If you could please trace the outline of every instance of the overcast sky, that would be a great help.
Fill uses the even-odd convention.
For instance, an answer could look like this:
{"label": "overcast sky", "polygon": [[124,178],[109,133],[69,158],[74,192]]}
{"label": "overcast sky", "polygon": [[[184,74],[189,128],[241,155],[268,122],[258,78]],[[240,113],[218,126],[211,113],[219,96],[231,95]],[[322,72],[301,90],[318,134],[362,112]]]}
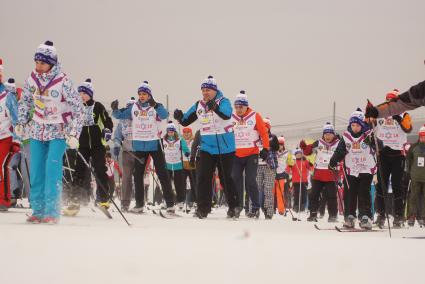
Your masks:
{"label": "overcast sky", "polygon": [[[242,89],[246,90],[251,106],[266,116],[270,116],[273,124],[283,124],[332,115],[332,101],[337,101],[337,115],[346,117],[358,106],[364,107],[367,97],[377,103],[383,100],[387,91],[395,87],[405,90],[411,85],[425,79],[425,0],[398,1],[382,0],[359,0],[355,1],[331,0],[291,1],[287,0],[267,1],[230,0],[208,1],[195,0],[163,1],[115,1],[105,0],[99,1],[81,0],[65,1],[51,0],[23,1],[0,0],[0,33],[1,37],[0,54],[4,61],[6,76],[12,76],[22,83],[34,66],[33,57],[36,47],[46,40],[53,40],[65,71],[77,85],[87,77],[92,78],[95,89],[95,99],[107,103],[118,97],[122,106],[136,92],[139,84],[146,79],[152,85],[155,98],[165,103],[165,95],[170,94],[170,107],[186,109],[201,97],[200,84],[207,75],[214,75],[225,95],[231,99]],[[416,113],[423,116],[425,112],[421,111]]]}

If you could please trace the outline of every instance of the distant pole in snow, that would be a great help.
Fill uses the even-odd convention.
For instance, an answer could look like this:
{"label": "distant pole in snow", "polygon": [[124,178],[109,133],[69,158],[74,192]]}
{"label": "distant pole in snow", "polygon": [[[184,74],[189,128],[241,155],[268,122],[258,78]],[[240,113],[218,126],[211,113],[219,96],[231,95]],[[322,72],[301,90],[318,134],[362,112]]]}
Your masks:
{"label": "distant pole in snow", "polygon": [[169,113],[169,96],[167,93],[166,98],[166,108]]}
{"label": "distant pole in snow", "polygon": [[333,107],[333,126],[336,127],[335,122],[336,124],[336,103],[334,100]]}

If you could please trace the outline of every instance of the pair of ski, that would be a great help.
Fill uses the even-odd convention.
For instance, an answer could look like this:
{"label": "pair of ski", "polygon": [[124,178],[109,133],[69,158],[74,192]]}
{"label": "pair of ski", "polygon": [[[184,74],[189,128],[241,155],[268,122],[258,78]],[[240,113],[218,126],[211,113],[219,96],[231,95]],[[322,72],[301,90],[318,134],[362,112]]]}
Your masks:
{"label": "pair of ski", "polygon": [[327,230],[328,231],[335,231],[343,233],[358,232],[381,232],[385,231],[381,229],[373,229],[373,228],[369,230],[365,229],[357,228],[349,228],[337,226],[335,226],[332,228],[321,228],[316,224],[314,224],[314,227],[318,230],[323,231]]}
{"label": "pair of ski", "polygon": [[162,210],[158,209],[151,209],[154,215],[156,215],[166,219],[173,219],[182,217],[182,216],[176,213],[169,213],[165,212],[165,214]]}

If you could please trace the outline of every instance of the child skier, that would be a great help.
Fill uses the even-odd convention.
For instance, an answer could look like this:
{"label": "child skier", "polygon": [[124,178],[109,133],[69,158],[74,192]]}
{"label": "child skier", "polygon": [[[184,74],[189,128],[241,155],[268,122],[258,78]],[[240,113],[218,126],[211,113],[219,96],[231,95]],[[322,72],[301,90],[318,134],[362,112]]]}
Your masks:
{"label": "child skier", "polygon": [[13,142],[13,127],[17,120],[17,100],[14,94],[9,89],[8,91],[3,83],[3,63],[0,58],[0,211],[7,211],[11,204],[11,195],[10,182],[7,177],[5,164],[10,151],[15,152],[14,149],[16,146]]}
{"label": "child skier", "polygon": [[[276,174],[276,170],[278,167],[277,152],[279,149],[279,144],[278,139],[275,135],[271,133],[271,124],[269,119],[265,117],[264,122],[267,130],[270,148],[270,151],[264,151],[261,144],[260,157],[258,164],[257,174],[256,179],[260,197],[260,205],[262,208],[266,219],[272,219],[275,212],[274,203],[274,197],[273,190]],[[248,217],[257,217],[258,213],[256,216],[248,215]],[[250,213],[252,210],[250,207]],[[249,203],[252,205],[252,202]]]}
{"label": "child skier", "polygon": [[[190,190],[190,196],[188,196],[186,202],[190,202],[191,204],[196,201],[196,167],[192,166],[190,162],[191,156],[183,155],[183,165],[184,177],[184,181],[187,181],[187,178],[189,178]],[[194,136],[191,128],[190,127],[186,127],[182,129],[184,139],[190,152],[191,152],[192,147],[194,140]]]}
{"label": "child skier", "polygon": [[[62,188],[63,156],[67,145],[73,149],[77,148],[78,140],[83,124],[83,107],[81,99],[67,75],[62,72],[58,61],[56,49],[51,41],[47,41],[38,47],[34,57],[35,63],[35,69],[26,81],[22,97],[19,103],[18,124],[15,130],[17,135],[22,137],[24,133],[24,127],[28,128],[30,140],[30,150],[31,154],[30,175],[31,189],[30,200],[33,213],[26,221],[33,223],[49,223],[54,224],[58,222],[60,213],[60,196]],[[32,120],[29,115],[33,110]]]}
{"label": "child skier", "polygon": [[306,221],[313,221],[317,222],[317,214],[319,207],[319,201],[321,193],[326,200],[328,205],[328,214],[329,212],[328,222],[336,222],[338,210],[337,203],[337,177],[333,171],[329,170],[329,161],[337,147],[340,139],[335,134],[335,130],[333,125],[329,123],[324,125],[323,130],[322,138],[316,141],[312,144],[307,145],[303,139],[300,143],[300,147],[303,151],[304,155],[311,155],[315,149],[316,155],[314,166],[314,170],[312,178],[312,188],[309,196],[310,210],[310,215]]}
{"label": "child skier", "polygon": [[167,126],[166,133],[162,141],[163,143],[165,159],[168,172],[174,183],[176,194],[177,205],[180,210],[182,210],[184,206],[186,187],[186,181],[184,178],[183,165],[182,160],[183,156],[187,157],[191,156],[185,140],[181,139],[174,124],[171,121]]}
{"label": "child skier", "polygon": [[112,116],[118,119],[131,119],[132,123],[131,127],[132,133],[132,145],[133,153],[137,158],[135,162],[135,194],[136,204],[132,211],[136,213],[143,213],[145,204],[144,193],[144,184],[143,179],[145,170],[146,162],[149,156],[152,157],[155,167],[163,192],[166,203],[168,214],[174,214],[175,212],[172,188],[170,178],[166,168],[166,164],[160,140],[160,122],[168,117],[168,112],[162,104],[156,102],[153,97],[151,87],[147,81],[144,81],[137,90],[139,98],[137,102],[126,108],[121,110],[118,109],[118,100],[112,101],[111,106],[113,111]]}
{"label": "child skier", "polygon": [[[406,161],[407,163],[407,168],[411,178],[411,189],[409,197],[408,224],[410,226],[414,226],[415,220],[417,220],[420,226],[424,226],[425,214],[425,125],[420,128],[419,133],[419,139],[417,143],[412,144],[408,152]],[[417,213],[419,208],[421,209],[418,215]]]}
{"label": "child skier", "polygon": [[117,171],[120,178],[122,178],[122,173],[120,168],[118,162],[112,159],[112,156],[110,152],[105,153],[105,159],[107,171],[106,172],[108,179],[109,192],[109,196],[112,197],[114,196],[114,192],[116,188],[115,183],[115,171]]}
{"label": "child skier", "polygon": [[[132,143],[132,123],[131,119],[121,119],[115,129],[114,134],[114,142],[113,153],[117,161],[120,153],[120,149],[122,149],[122,174],[121,201],[121,210],[128,213],[133,191],[133,177],[135,180],[135,162]],[[136,101],[134,97],[130,97],[132,98],[127,102],[126,108],[131,108]],[[121,110],[124,111],[125,107]]]}
{"label": "child skier", "polygon": [[309,172],[312,167],[311,163],[305,158],[301,149],[297,147],[294,151],[295,161],[293,161],[293,164],[288,165],[287,170],[288,173],[292,174],[292,181],[294,196],[294,205],[293,207],[295,212],[304,212],[307,201],[307,191]]}
{"label": "child skier", "polygon": [[[94,90],[91,79],[87,79],[77,88],[83,102],[84,109],[83,112],[84,122],[79,141],[78,150],[82,155],[87,163],[91,160],[96,177],[96,204],[106,210],[109,208],[109,193],[112,190],[108,188],[108,178],[106,174],[107,170],[105,164],[106,142],[110,140],[113,123],[103,104],[93,99],[94,94]],[[87,178],[91,177],[91,172],[87,170],[87,167],[81,157],[77,156],[75,176],[75,186],[72,187],[71,197],[72,199],[68,207],[64,210],[64,214],[68,216],[75,216],[79,211],[80,207],[81,191],[83,190],[84,182]]]}
{"label": "child skier", "polygon": [[364,229],[371,229],[372,225],[371,221],[372,217],[370,188],[373,176],[376,172],[376,165],[373,147],[374,140],[371,136],[371,131],[364,121],[364,113],[358,109],[352,113],[349,120],[349,124],[331,158],[329,164],[329,169],[336,171],[337,163],[344,159],[348,188],[344,191],[348,206],[346,206],[344,215],[347,216],[344,226],[350,228],[354,228],[357,209],[358,207],[360,223],[359,226]]}
{"label": "child skier", "polygon": [[276,170],[276,175],[274,187],[273,191],[275,198],[275,203],[279,214],[282,215],[285,213],[288,204],[287,199],[288,193],[284,188],[288,186],[285,181],[290,177],[286,172],[289,156],[289,151],[285,147],[285,138],[282,136],[278,137],[279,147],[277,154],[278,163],[278,167]]}
{"label": "child skier", "polygon": [[[247,216],[259,218],[259,211],[260,207],[258,186],[256,180],[258,167],[259,153],[262,159],[266,160],[270,148],[268,131],[261,115],[248,106],[248,99],[244,91],[240,91],[235,100],[234,105],[235,112],[232,115],[235,136],[236,148],[235,158],[233,162],[232,177],[239,195],[239,207],[244,208],[244,186],[251,202],[251,209]],[[261,154],[258,146],[258,142],[262,142],[263,148]],[[245,209],[249,205],[246,204]]]}

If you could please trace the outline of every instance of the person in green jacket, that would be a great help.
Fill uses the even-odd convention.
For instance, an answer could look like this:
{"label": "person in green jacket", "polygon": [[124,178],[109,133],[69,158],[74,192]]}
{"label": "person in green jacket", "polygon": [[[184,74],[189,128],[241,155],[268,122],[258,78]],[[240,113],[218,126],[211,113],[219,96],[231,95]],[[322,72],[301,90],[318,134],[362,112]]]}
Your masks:
{"label": "person in green jacket", "polygon": [[[417,220],[420,226],[424,226],[425,210],[425,125],[420,128],[419,133],[419,140],[411,146],[407,154],[407,160],[406,158],[408,172],[409,172],[411,180],[411,191],[409,197],[408,222],[409,226],[414,226],[415,220]],[[419,215],[417,214],[419,207],[420,209]]]}

